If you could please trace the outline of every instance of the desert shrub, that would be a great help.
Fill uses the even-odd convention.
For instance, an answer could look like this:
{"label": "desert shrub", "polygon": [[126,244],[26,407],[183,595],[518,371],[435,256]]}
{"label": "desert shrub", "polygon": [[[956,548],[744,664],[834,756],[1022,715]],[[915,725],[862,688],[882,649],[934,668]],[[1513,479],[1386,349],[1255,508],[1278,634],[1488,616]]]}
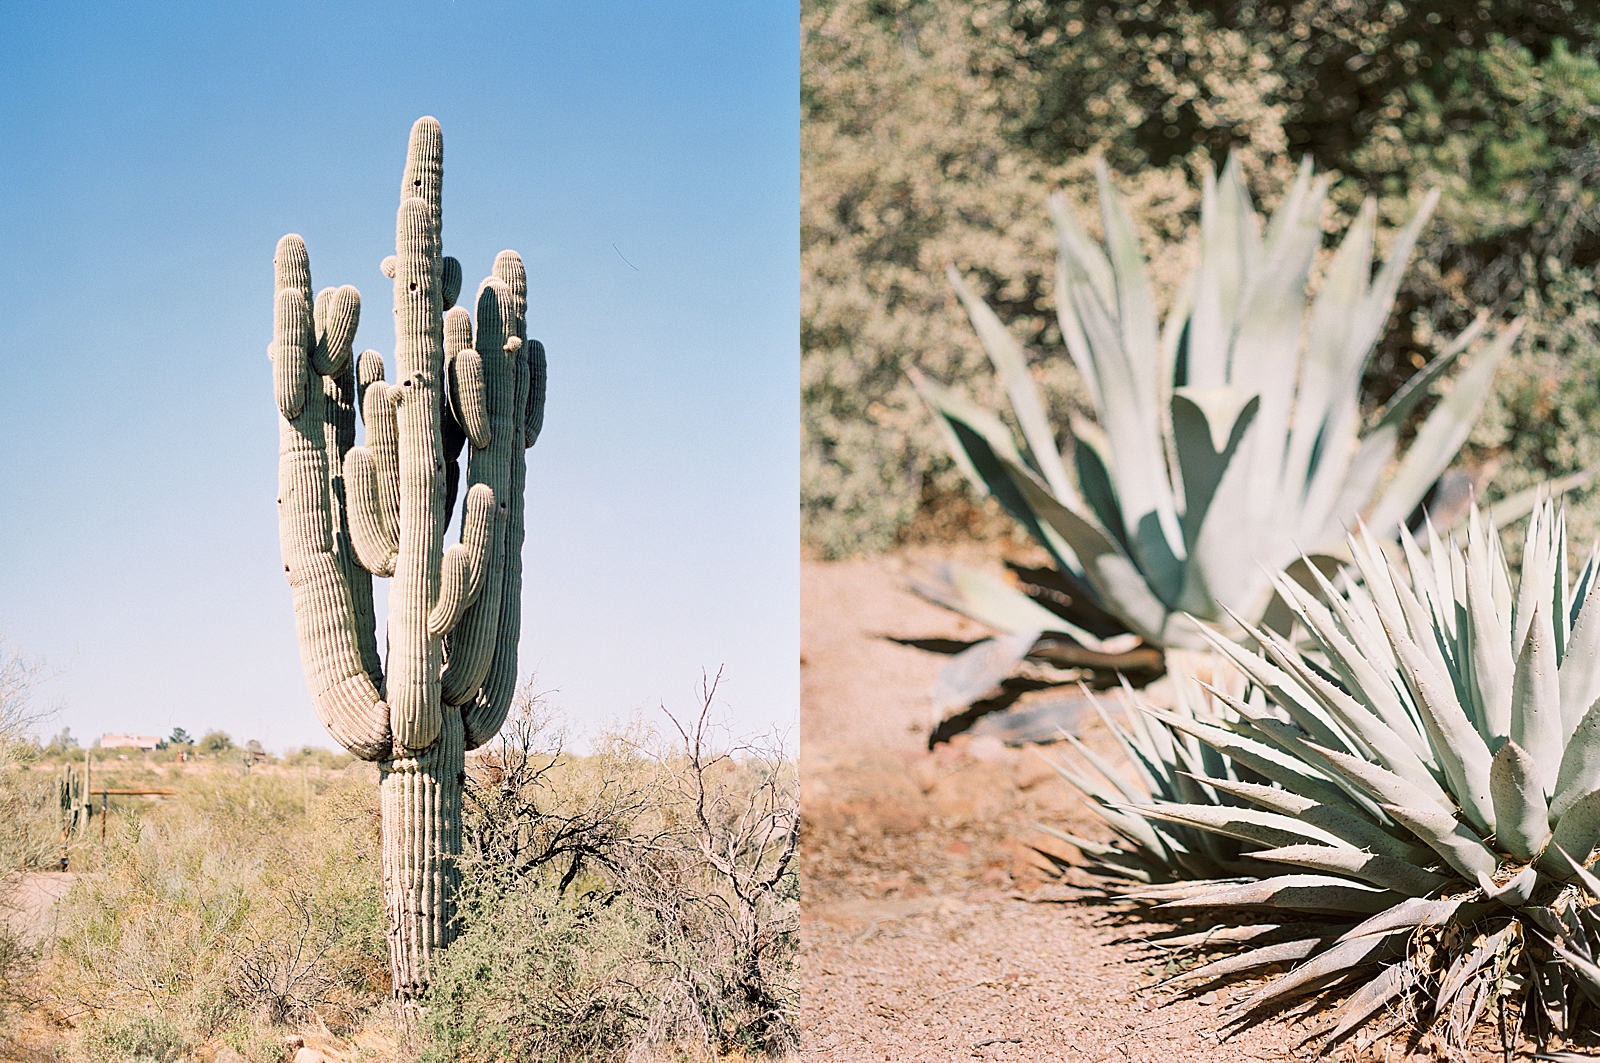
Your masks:
{"label": "desert shrub", "polygon": [[188,1045],[174,1024],[158,1015],[138,1014],[126,1016],[117,1015],[87,1023],[82,1041],[84,1057],[92,1063],[173,1063]]}
{"label": "desert shrub", "polygon": [[236,748],[230,736],[225,732],[218,730],[207,731],[197,744],[198,751],[205,754],[218,755],[228,752]]}
{"label": "desert shrub", "polygon": [[34,703],[35,688],[46,676],[42,662],[29,657],[0,633],[0,823],[5,824],[0,830],[0,1025],[5,1023],[14,1009],[31,1001],[32,991],[29,981],[38,964],[40,952],[38,938],[25,927],[15,900],[17,885],[24,874],[55,867],[61,852],[60,831],[61,825],[54,777],[43,771],[27,770],[42,754],[37,742],[26,736],[46,715]]}
{"label": "desert shrub", "polygon": [[18,1008],[31,1002],[34,992],[29,982],[39,963],[43,928],[29,925],[29,913],[19,908],[15,897],[25,874],[57,870],[63,850],[61,836],[62,821],[54,773],[25,769],[25,764],[0,759],[0,823],[6,824],[0,831],[0,1026]]}
{"label": "desert shrub", "polygon": [[97,1017],[85,1030],[133,1028],[141,1019],[159,1015],[186,1044],[244,1028],[316,1020],[346,1031],[387,995],[387,966],[377,858],[375,790],[369,771],[357,769],[333,780],[308,811],[301,780],[258,774],[219,773],[195,781],[165,804],[115,818],[99,868],[79,879],[61,907],[61,930],[45,972],[53,999],[65,1011],[87,1009]]}
{"label": "desert shrub", "polygon": [[713,683],[697,720],[670,743],[640,727],[601,739],[586,757],[567,754],[536,700],[525,694],[489,754],[471,767],[466,798],[458,938],[438,966],[424,1013],[429,1059],[617,1059],[643,1046],[684,1046],[780,1053],[795,1045],[798,884],[792,868],[797,791],[793,766],[776,746],[714,744],[708,723]]}
{"label": "desert shrub", "polygon": [[54,758],[81,756],[81,748],[79,742],[71,733],[70,727],[63,727],[61,731],[50,739],[41,749],[41,755],[45,757]]}
{"label": "desert shrub", "polygon": [[596,1060],[616,1058],[644,1032],[651,1002],[648,987],[651,977],[648,939],[628,898],[611,892],[561,890],[551,868],[514,881],[494,884],[470,877],[460,910],[465,929],[445,954],[431,984],[426,1019],[431,1041],[423,1060]]}
{"label": "desert shrub", "polygon": [[291,767],[313,767],[325,770],[337,770],[342,769],[355,762],[356,758],[345,752],[336,753],[323,747],[307,745],[287,752],[283,760],[284,764]]}
{"label": "desert shrub", "polygon": [[[802,509],[806,542],[830,557],[889,547],[918,508],[924,473],[940,474],[954,487],[935,432],[903,373],[915,361],[939,378],[969,380],[986,399],[983,352],[969,336],[940,271],[947,260],[984,266],[1005,284],[990,296],[1009,309],[1036,301],[1049,251],[1044,227],[1036,222],[1054,174],[1025,154],[1006,151],[1008,115],[1027,111],[1033,100],[1027,85],[995,78],[1004,49],[982,49],[956,5],[903,5],[904,20],[874,20],[863,3],[807,4],[803,11],[801,250],[802,290]],[[1018,325],[1033,338],[1048,325],[1040,312]],[[1070,382],[1062,377],[1045,382],[1052,397],[1069,392]]]}
{"label": "desert shrub", "polygon": [[[1364,386],[1366,403],[1375,407],[1432,354],[1434,336],[1460,330],[1480,306],[1530,317],[1528,333],[1502,371],[1498,394],[1467,454],[1468,464],[1495,476],[1488,498],[1591,460],[1578,436],[1600,431],[1600,412],[1573,381],[1589,367],[1595,340],[1584,310],[1600,252],[1597,156],[1587,134],[1600,105],[1599,18],[1569,0],[1444,7],[1377,0],[1151,4],[1126,0],[807,0],[802,9],[802,520],[806,544],[830,557],[892,545],[921,508],[924,517],[965,490],[903,378],[913,361],[939,380],[963,384],[991,408],[992,374],[940,274],[946,260],[961,265],[1026,346],[1053,415],[1074,402],[1076,382],[1058,352],[1045,192],[1059,184],[1078,205],[1087,202],[1089,158],[1105,157],[1138,218],[1158,289],[1169,288],[1183,267],[1196,204],[1186,189],[1196,168],[1236,152],[1258,201],[1270,209],[1302,152],[1339,174],[1326,229],[1341,232],[1365,195],[1376,194],[1384,221],[1403,218],[1421,189],[1440,184],[1446,196],[1406,280]],[[1600,528],[1600,491],[1574,498],[1573,529]]]}
{"label": "desert shrub", "polygon": [[6,823],[6,829],[0,832],[0,867],[9,873],[57,869],[62,853],[61,829],[63,823],[57,792],[59,773],[46,768],[30,768],[24,763],[0,761],[0,822]]}

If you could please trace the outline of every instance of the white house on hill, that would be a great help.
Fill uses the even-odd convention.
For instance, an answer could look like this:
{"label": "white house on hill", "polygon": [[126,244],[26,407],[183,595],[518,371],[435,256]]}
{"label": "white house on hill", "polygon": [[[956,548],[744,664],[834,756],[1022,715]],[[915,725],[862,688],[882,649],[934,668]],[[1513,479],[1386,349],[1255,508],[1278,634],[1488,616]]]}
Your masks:
{"label": "white house on hill", "polygon": [[161,741],[159,736],[120,734],[105,734],[100,741],[100,747],[104,749],[115,748],[130,748],[148,751],[157,749]]}

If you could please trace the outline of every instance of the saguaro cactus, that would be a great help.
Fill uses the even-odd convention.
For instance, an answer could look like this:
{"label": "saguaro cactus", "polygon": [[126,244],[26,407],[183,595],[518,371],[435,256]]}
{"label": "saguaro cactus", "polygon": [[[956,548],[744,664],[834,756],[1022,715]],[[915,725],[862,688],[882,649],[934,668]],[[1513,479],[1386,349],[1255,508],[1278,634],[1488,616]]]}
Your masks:
{"label": "saguaro cactus", "polygon": [[[280,419],[279,517],[282,558],[292,594],[302,661],[316,712],[331,736],[351,752],[380,766],[383,881],[395,993],[410,999],[425,989],[432,954],[448,944],[460,841],[464,752],[492,738],[505,718],[515,687],[519,633],[525,456],[542,426],[546,363],[542,344],[526,341],[526,277],[516,252],[502,251],[477,293],[476,318],[455,303],[463,278],[459,262],[441,253],[442,134],[437,120],[424,116],[412,128],[401,190],[395,253],[380,268],[394,281],[396,381],[386,383],[383,357],[373,350],[351,357],[361,300],[355,287],[326,288],[313,299],[307,250],[300,235],[283,236],[275,252],[273,382]],[[371,579],[391,576],[385,660],[378,653]],[[460,542],[443,546],[461,484],[458,459],[466,443],[468,454]],[[357,407],[365,428],[364,445],[354,442]]]}

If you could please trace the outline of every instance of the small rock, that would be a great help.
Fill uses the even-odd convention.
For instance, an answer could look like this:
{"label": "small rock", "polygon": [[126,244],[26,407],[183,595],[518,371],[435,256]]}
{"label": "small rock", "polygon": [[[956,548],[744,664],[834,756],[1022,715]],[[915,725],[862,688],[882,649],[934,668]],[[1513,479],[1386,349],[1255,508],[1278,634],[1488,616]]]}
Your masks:
{"label": "small rock", "polygon": [[330,1063],[329,1059],[319,1050],[308,1047],[300,1047],[293,1056],[292,1063]]}
{"label": "small rock", "polygon": [[1218,994],[1214,991],[1209,991],[1203,995],[1198,999],[1198,1003],[1203,1006],[1209,1006],[1217,1004]]}

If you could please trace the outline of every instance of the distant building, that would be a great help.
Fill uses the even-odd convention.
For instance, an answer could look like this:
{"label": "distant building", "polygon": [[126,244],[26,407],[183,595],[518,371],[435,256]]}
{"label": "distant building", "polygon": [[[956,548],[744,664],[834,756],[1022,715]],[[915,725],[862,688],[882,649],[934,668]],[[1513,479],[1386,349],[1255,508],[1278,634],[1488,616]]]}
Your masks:
{"label": "distant building", "polygon": [[159,736],[120,734],[105,734],[100,741],[101,749],[118,748],[130,748],[148,751],[154,750],[158,748],[162,740]]}

